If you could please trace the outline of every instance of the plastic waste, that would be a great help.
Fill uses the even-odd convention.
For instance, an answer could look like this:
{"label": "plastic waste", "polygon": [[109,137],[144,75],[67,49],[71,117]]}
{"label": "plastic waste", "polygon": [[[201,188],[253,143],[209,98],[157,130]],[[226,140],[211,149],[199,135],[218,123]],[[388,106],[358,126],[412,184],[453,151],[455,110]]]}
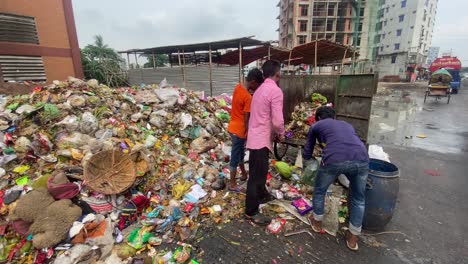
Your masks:
{"label": "plastic waste", "polygon": [[183,130],[188,126],[192,124],[192,115],[191,115],[187,113],[182,113],[181,118],[181,128],[179,129]]}
{"label": "plastic waste", "polygon": [[306,160],[304,163],[305,168],[302,177],[302,182],[311,186],[314,186],[315,178],[319,166],[319,162],[318,161],[314,159],[309,159],[311,160]]}
{"label": "plastic waste", "polygon": [[60,122],[56,123],[56,125],[65,127],[66,128],[68,132],[73,132],[78,130],[79,125],[78,121],[78,117],[74,115],[70,115],[68,116],[67,116],[62,120]]}
{"label": "plastic waste", "polygon": [[389,155],[382,149],[384,148],[378,145],[370,145],[369,148],[368,155],[369,153],[369,158],[383,160],[389,162],[390,162]]}
{"label": "plastic waste", "polygon": [[168,88],[162,88],[164,89],[155,90],[155,92],[158,97],[164,104],[159,106],[166,107],[170,107],[174,106],[179,98],[180,94],[179,93],[176,89]]}
{"label": "plastic waste", "polygon": [[152,135],[148,135],[145,140],[145,147],[150,148],[154,147],[155,143],[156,145],[157,139],[156,137]]}
{"label": "plastic waste", "polygon": [[154,228],[151,226],[144,226],[146,227],[137,228],[133,230],[130,234],[127,239],[129,245],[138,250],[142,248],[147,244],[148,240],[152,237],[154,237],[154,234],[150,231]]}
{"label": "plastic waste", "polygon": [[296,200],[291,203],[297,210],[302,216],[306,214],[312,210],[312,206],[311,202],[306,199],[301,197],[302,198],[300,198]]}
{"label": "plastic waste", "polygon": [[274,234],[277,234],[281,232],[282,229],[286,223],[286,221],[285,219],[277,218],[278,219],[273,219],[269,225],[268,224],[267,229],[270,233]]}
{"label": "plastic waste", "polygon": [[97,131],[98,127],[98,123],[96,118],[92,113],[88,112],[84,112],[81,118],[80,124],[79,127],[80,128],[80,132],[84,134],[91,134]]}

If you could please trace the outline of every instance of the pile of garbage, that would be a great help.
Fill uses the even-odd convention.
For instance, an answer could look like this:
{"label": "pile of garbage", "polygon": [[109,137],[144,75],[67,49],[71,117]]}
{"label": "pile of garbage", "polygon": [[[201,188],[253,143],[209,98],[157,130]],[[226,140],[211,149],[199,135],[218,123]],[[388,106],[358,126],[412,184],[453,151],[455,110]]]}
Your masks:
{"label": "pile of garbage", "polygon": [[[144,251],[156,263],[195,263],[196,254],[186,241],[195,241],[201,225],[225,223],[243,214],[244,197],[237,194],[225,195],[223,191],[228,170],[230,147],[226,144],[231,98],[227,96],[207,97],[203,94],[169,86],[161,87],[157,85],[112,89],[93,80],[86,82],[72,77],[63,82],[56,81],[50,85],[35,88],[32,94],[8,97],[0,106],[0,193],[0,261],[32,263],[76,263],[84,259],[119,263]],[[155,249],[162,244],[176,244],[176,251]]]}
{"label": "pile of garbage", "polygon": [[315,111],[320,107],[324,105],[333,106],[332,102],[327,104],[327,98],[322,95],[317,93],[312,93],[310,102],[303,102],[295,106],[293,113],[291,113],[291,120],[285,129],[286,133],[286,139],[305,140],[307,136],[310,126],[316,122],[315,117]]}
{"label": "pile of garbage", "polygon": [[[227,223],[242,216],[244,211],[245,195],[225,191],[225,182],[229,175],[230,142],[227,131],[231,100],[230,96],[207,97],[202,93],[170,86],[163,82],[159,85],[131,87],[112,89],[93,80],[87,82],[70,77],[67,81],[36,87],[32,94],[10,97],[0,103],[0,214],[0,262],[37,263],[129,263],[198,263],[204,253],[193,246],[202,238],[205,231],[215,226]],[[272,162],[266,188],[278,199],[262,206],[261,210],[275,219],[266,231],[277,235],[292,220],[308,223],[304,215],[311,211],[311,186],[316,168],[303,169],[288,162]],[[300,104],[297,110],[296,127],[303,129],[304,116],[310,117],[320,103]],[[339,205],[343,191],[335,191],[336,197],[326,203]],[[333,226],[324,227],[333,233],[339,220],[326,217]],[[338,216],[336,210],[329,214]]]}

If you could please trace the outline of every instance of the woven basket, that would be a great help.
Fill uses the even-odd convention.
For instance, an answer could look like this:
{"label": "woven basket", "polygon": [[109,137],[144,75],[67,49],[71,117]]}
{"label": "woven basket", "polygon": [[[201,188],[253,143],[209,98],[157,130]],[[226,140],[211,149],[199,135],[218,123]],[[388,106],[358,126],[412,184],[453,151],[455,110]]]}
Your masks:
{"label": "woven basket", "polygon": [[105,194],[115,194],[123,192],[133,184],[136,178],[136,164],[131,160],[130,155],[124,153],[116,150],[109,150],[100,152],[92,156],[88,162],[84,170],[84,182],[93,190]]}

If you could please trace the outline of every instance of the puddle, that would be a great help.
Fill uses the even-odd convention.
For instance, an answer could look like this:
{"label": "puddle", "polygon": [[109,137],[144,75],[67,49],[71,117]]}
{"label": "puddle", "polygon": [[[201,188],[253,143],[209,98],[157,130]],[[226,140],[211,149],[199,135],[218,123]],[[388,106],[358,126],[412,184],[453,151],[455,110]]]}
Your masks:
{"label": "puddle", "polygon": [[[374,97],[371,113],[368,140],[369,144],[391,144],[408,147],[413,147],[443,153],[459,153],[466,152],[468,147],[468,123],[459,121],[464,119],[466,110],[464,104],[456,104],[450,105],[433,102],[423,103],[423,96],[416,93],[404,94],[400,91],[395,91],[394,93],[386,96],[378,96]],[[457,98],[461,103],[464,98],[459,94]],[[424,137],[417,137],[417,135],[424,135]]]}
{"label": "puddle", "polygon": [[410,146],[413,141],[415,116],[418,109],[417,105],[414,99],[412,99],[415,95],[410,94],[405,96],[399,91],[388,96],[375,96],[372,106],[368,142],[371,144],[393,144],[403,146]]}

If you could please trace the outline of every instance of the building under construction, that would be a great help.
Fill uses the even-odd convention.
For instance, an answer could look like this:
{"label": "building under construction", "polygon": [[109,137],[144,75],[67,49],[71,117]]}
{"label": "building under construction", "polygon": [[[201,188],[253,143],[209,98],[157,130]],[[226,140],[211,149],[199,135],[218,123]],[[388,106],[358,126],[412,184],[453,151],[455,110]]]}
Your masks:
{"label": "building under construction", "polygon": [[318,39],[326,39],[330,41],[354,47],[359,51],[359,59],[372,61],[375,54],[373,46],[375,36],[376,16],[378,10],[377,1],[351,0],[282,0],[278,3],[279,11],[279,46],[290,48]]}

